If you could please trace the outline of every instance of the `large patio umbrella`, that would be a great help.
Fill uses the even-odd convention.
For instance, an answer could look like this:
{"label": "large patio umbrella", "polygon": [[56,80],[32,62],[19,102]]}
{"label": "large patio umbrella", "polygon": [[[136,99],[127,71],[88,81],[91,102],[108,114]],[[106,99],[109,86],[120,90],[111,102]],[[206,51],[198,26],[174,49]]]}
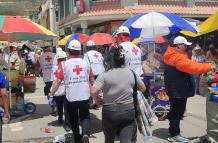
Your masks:
{"label": "large patio umbrella", "polygon": [[159,12],[150,12],[152,13],[141,14],[134,16],[126,21],[125,21],[123,25],[128,27],[130,29],[131,37],[132,39],[139,37],[147,38],[151,38],[159,36],[164,36],[170,34],[170,33],[173,34],[177,33],[182,30],[187,30],[196,33],[198,32],[197,26],[192,23],[177,15],[169,13]]}
{"label": "large patio umbrella", "polygon": [[70,35],[69,35],[58,41],[58,45],[65,46],[66,45],[67,46],[71,40],[75,40],[74,39],[79,41],[82,43],[80,44],[85,44],[88,40],[88,36],[82,33],[75,33]]}
{"label": "large patio umbrella", "polygon": [[218,12],[215,13],[207,18],[205,21],[198,25],[199,31],[199,33],[195,33],[188,31],[181,31],[181,33],[188,36],[195,37],[205,34],[206,34],[213,31],[218,30]]}
{"label": "large patio umbrella", "polygon": [[160,36],[161,37],[149,38],[142,38],[140,37],[133,40],[132,42],[137,45],[137,44],[150,43],[158,43],[158,44],[166,42],[166,39],[165,38]]}
{"label": "large patio umbrella", "polygon": [[[15,41],[28,40],[44,40],[56,37],[56,35],[55,34],[44,27],[36,23],[35,23],[28,19],[20,16],[0,16],[0,40],[5,40],[9,42]],[[10,68],[9,68],[8,73],[9,71],[9,86],[11,86],[11,72]],[[10,91],[10,107],[12,107],[11,102],[11,88]],[[8,63],[8,67],[10,67],[9,64],[9,61]]]}
{"label": "large patio umbrella", "polygon": [[0,16],[0,40],[14,41],[29,40],[43,40],[52,38],[57,36],[55,34],[44,27],[38,24],[33,22],[29,19],[19,16]]}
{"label": "large patio umbrella", "polygon": [[114,40],[110,34],[104,33],[95,33],[91,35],[89,39],[90,40],[94,41],[95,45],[109,45],[114,44]]}

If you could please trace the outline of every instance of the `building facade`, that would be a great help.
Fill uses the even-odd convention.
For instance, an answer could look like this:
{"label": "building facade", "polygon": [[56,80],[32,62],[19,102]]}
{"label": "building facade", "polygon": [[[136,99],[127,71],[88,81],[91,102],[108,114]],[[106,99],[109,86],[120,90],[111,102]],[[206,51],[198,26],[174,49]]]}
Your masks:
{"label": "building facade", "polygon": [[186,18],[190,18],[194,19],[203,20],[218,10],[218,0],[211,1],[205,0],[56,0],[58,7],[58,27],[60,36],[64,35],[68,35],[74,32],[82,32],[87,34],[91,34],[94,32],[101,32],[112,33],[127,19],[136,14],[150,12],[154,11],[159,12],[167,12],[174,13]]}

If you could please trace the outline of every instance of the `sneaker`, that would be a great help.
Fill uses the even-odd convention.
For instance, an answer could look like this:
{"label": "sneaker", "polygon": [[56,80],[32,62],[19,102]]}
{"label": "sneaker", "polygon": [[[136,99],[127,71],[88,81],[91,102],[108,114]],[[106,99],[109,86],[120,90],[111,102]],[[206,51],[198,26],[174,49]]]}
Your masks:
{"label": "sneaker", "polygon": [[182,135],[178,135],[173,137],[168,137],[167,141],[168,140],[170,142],[177,142],[184,143],[188,143],[190,140],[186,138],[181,136]]}
{"label": "sneaker", "polygon": [[59,124],[63,124],[63,119],[59,117],[58,118],[58,122]]}
{"label": "sneaker", "polygon": [[71,130],[71,129],[68,125],[64,124],[64,126],[63,126],[66,132],[70,132]]}
{"label": "sneaker", "polygon": [[82,139],[82,143],[89,143],[89,136],[87,135],[83,135]]}

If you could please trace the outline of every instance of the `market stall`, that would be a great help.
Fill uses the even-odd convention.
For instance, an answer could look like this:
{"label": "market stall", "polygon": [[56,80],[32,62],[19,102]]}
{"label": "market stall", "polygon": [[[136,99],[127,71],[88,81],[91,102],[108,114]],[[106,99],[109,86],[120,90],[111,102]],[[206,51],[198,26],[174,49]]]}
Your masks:
{"label": "market stall", "polygon": [[[9,48],[11,45],[9,44],[15,41],[20,41],[24,40],[24,41],[28,40],[32,41],[37,40],[45,40],[52,39],[56,37],[56,35],[47,29],[40,25],[31,21],[30,19],[24,18],[20,16],[0,16],[0,40],[8,41],[9,45],[6,47],[8,47],[8,51],[11,52]],[[25,80],[31,76],[26,77],[24,73],[21,72],[21,70],[17,71],[17,70],[12,69],[9,61],[10,57],[9,56],[7,63],[7,67],[1,71],[6,74],[7,79],[9,83],[9,93],[10,109],[22,109],[24,112],[29,113],[33,113],[35,110],[35,105],[32,103],[25,103],[24,100],[24,90]],[[17,94],[16,95],[16,102],[13,101],[13,93]],[[33,82],[35,82],[34,79]],[[18,106],[21,105],[23,106]]]}

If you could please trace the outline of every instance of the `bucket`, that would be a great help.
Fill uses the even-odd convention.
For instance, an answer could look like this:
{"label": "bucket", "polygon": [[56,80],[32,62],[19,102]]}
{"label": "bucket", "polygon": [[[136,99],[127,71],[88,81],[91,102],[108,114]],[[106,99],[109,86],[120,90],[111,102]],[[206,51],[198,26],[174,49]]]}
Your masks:
{"label": "bucket", "polygon": [[34,76],[23,76],[24,91],[25,93],[30,92],[35,92],[36,86],[36,77]]}

